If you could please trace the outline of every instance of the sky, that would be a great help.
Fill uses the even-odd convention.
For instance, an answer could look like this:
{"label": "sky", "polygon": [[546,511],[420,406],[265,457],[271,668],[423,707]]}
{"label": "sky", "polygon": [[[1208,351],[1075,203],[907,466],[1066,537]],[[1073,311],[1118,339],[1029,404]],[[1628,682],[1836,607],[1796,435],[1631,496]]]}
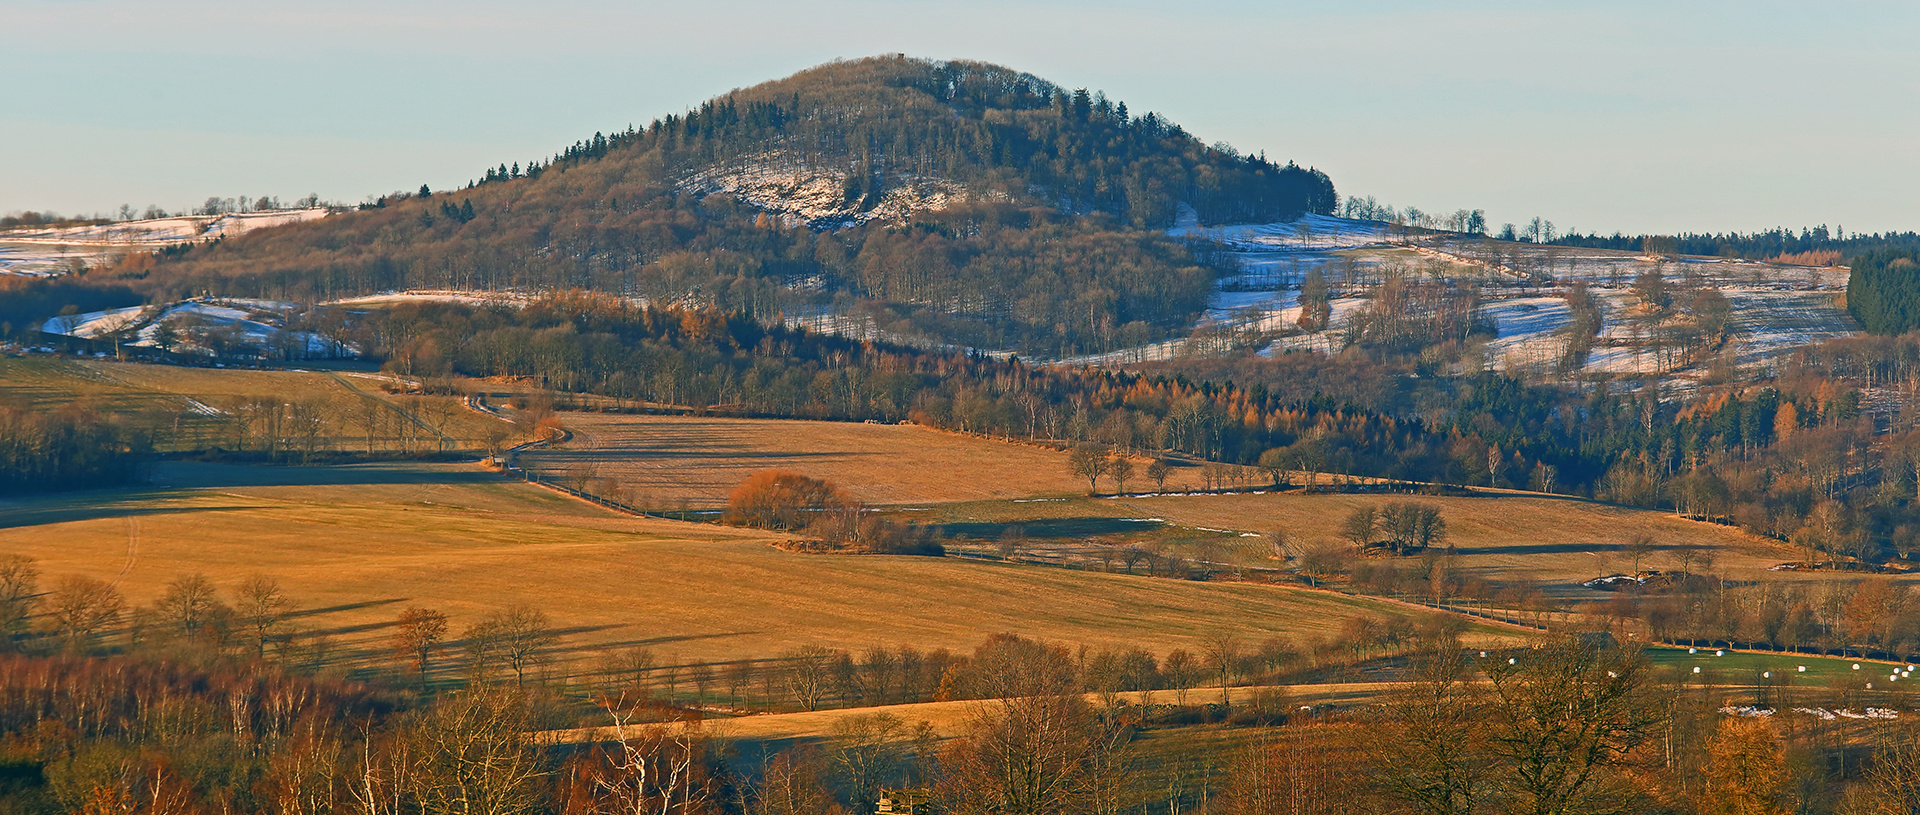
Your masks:
{"label": "sky", "polygon": [[1102,90],[1137,113],[1157,111],[1203,139],[1326,170],[1341,193],[1434,211],[1481,208],[1494,225],[1545,216],[1563,231],[1698,232],[1829,225],[1852,231],[1920,230],[1920,47],[1920,2],[1476,2],[1243,2],[848,0],[694,2],[355,0],[0,0],[0,159],[0,212],[109,213],[124,204],[182,210],[213,196],[307,196],[351,203],[394,190],[464,185],[493,165],[546,157],[577,139],[684,110],[704,99],[832,60],[886,53],[995,61],[1069,87]]}

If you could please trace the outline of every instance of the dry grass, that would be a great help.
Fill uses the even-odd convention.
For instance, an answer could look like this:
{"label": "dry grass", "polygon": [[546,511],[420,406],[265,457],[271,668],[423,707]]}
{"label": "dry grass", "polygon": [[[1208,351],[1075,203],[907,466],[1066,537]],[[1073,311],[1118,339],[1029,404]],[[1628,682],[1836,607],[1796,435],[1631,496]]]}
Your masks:
{"label": "dry grass", "polygon": [[[1264,540],[1236,535],[1285,529],[1300,545],[1339,541],[1339,524],[1356,507],[1409,499],[1441,506],[1465,572],[1498,581],[1524,579],[1562,586],[1633,568],[1625,544],[1641,532],[1656,542],[1642,568],[1672,569],[1680,552],[1712,552],[1718,570],[1740,579],[1798,579],[1764,569],[1797,556],[1786,546],[1747,535],[1737,529],[1676,518],[1669,513],[1536,494],[1498,493],[1476,498],[1346,494],[1186,495],[1114,499],[1085,499],[1085,484],[1069,473],[1063,452],[904,426],[789,421],[568,414],[565,419],[578,435],[575,442],[559,450],[528,453],[522,463],[550,474],[589,473],[643,507],[721,507],[729,489],[753,470],[782,467],[833,480],[867,502],[884,505],[921,504],[907,519],[953,524],[1096,518],[1161,518],[1165,525],[1105,537],[1132,542],[1156,538],[1172,552],[1256,566],[1277,566]],[[1183,484],[1199,478],[1191,468],[1179,468],[1172,481]]]}
{"label": "dry grass", "polygon": [[619,496],[643,507],[722,507],[730,490],[753,471],[780,467],[831,480],[859,499],[874,505],[1084,494],[1088,484],[1069,472],[1066,453],[1048,448],[972,437],[915,426],[806,421],[610,415],[575,413],[561,418],[576,435],[574,441],[552,451],[532,451],[522,456],[522,465],[559,479],[580,475],[611,481]]}
{"label": "dry grass", "polygon": [[1497,579],[1521,577],[1551,583],[1569,583],[1633,569],[1626,545],[1637,533],[1652,536],[1655,550],[1641,562],[1642,568],[1672,569],[1681,551],[1713,552],[1717,568],[1736,580],[1783,576],[1764,569],[1797,556],[1787,546],[1748,535],[1738,529],[1677,518],[1670,513],[1547,496],[1508,493],[1478,497],[1391,496],[1346,494],[1252,494],[1142,498],[1099,502],[1125,514],[1161,517],[1179,524],[1261,533],[1282,529],[1303,544],[1339,541],[1339,526],[1353,509],[1400,500],[1421,502],[1440,507],[1448,526],[1448,540],[1458,548],[1462,570]]}
{"label": "dry grass", "polygon": [[1405,612],[1392,604],[1290,588],[1228,583],[1211,584],[937,558],[798,555],[769,547],[765,533],[621,516],[465,465],[406,464],[295,468],[170,463],[155,478],[170,487],[134,492],[100,492],[0,507],[0,551],[35,556],[51,581],[75,572],[115,579],[132,603],[150,603],[179,575],[200,571],[225,587],[257,572],[277,577],[302,608],[328,610],[300,620],[308,630],[332,631],[344,653],[374,659],[400,609],[415,604],[444,610],[457,630],[491,610],[517,603],[537,604],[566,632],[562,648],[570,653],[637,644],[683,661],[761,658],[809,643],[849,649],[895,644],[966,649],[1003,630],[1077,645],[1199,649],[1208,634],[1226,627],[1252,642],[1274,635],[1331,637],[1347,618]]}
{"label": "dry grass", "polygon": [[[939,738],[959,735],[984,716],[991,718],[1001,703],[994,700],[959,700],[778,713],[704,720],[698,726],[714,736],[745,741],[772,741],[794,739],[822,739],[834,736],[838,725],[850,719],[878,715],[893,716],[909,724],[926,723]],[[1233,706],[1251,703],[1258,694],[1279,694],[1290,703],[1310,702],[1351,704],[1380,699],[1402,685],[1390,682],[1357,682],[1255,687],[1237,686],[1228,688],[1228,697]],[[586,727],[544,732],[541,739],[551,743],[572,743],[615,740],[621,736],[620,730],[613,727]],[[1126,704],[1173,703],[1177,693],[1169,689],[1146,692],[1119,692],[1113,698]],[[1220,700],[1219,686],[1202,686],[1186,692],[1189,705]],[[1084,697],[1091,705],[1105,703],[1101,694],[1089,693]]]}
{"label": "dry grass", "polygon": [[463,449],[483,449],[490,431],[503,422],[465,409],[457,398],[382,393],[380,377],[348,372],[332,375],[319,371],[198,368],[35,356],[0,359],[0,399],[44,409],[75,402],[111,412],[180,415],[179,421],[165,419],[162,448],[195,449],[208,446],[234,447],[231,424],[209,411],[237,412],[246,401],[264,399],[307,405],[321,418],[325,445],[337,449],[365,451],[368,422],[373,422],[374,446],[382,452],[410,445],[415,449],[434,449],[439,437],[403,417],[406,413],[451,438]]}

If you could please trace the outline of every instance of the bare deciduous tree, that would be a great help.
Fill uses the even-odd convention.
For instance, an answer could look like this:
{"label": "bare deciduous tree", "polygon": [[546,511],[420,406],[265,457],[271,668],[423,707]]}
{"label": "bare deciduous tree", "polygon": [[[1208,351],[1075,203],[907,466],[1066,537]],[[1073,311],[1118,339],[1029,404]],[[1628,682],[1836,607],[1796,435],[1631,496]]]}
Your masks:
{"label": "bare deciduous tree", "polygon": [[401,612],[391,642],[392,649],[396,654],[412,663],[424,686],[428,672],[429,661],[432,651],[446,636],[448,629],[448,619],[445,614],[434,610],[412,605]]}
{"label": "bare deciduous tree", "polygon": [[483,669],[493,657],[501,660],[514,672],[517,685],[524,686],[527,673],[536,663],[544,650],[557,640],[546,613],[531,605],[520,604],[492,613],[468,629],[466,636],[477,666]]}
{"label": "bare deciduous tree", "polygon": [[60,580],[46,599],[46,614],[50,627],[62,638],[69,649],[83,649],[96,634],[119,619],[125,607],[124,599],[112,585],[92,577],[72,575]]}
{"label": "bare deciduous tree", "polygon": [[532,729],[523,699],[497,691],[481,690],[455,695],[425,709],[405,730],[409,760],[401,783],[424,812],[457,813],[464,815],[511,815],[532,810],[538,800],[537,782],[544,774],[529,735]]}
{"label": "bare deciduous tree", "polygon": [[787,688],[807,711],[817,710],[828,688],[830,679],[830,668],[835,653],[829,649],[817,645],[800,648],[782,655]]}
{"label": "bare deciduous tree", "polygon": [[1132,478],[1135,470],[1132,462],[1124,456],[1116,456],[1108,463],[1108,476],[1113,480],[1116,494],[1125,494],[1125,483]]}
{"label": "bare deciduous tree", "polygon": [[155,611],[175,634],[182,637],[189,643],[196,643],[215,633],[212,629],[219,618],[227,610],[220,602],[214,585],[203,573],[192,573],[178,577],[168,583],[166,591],[155,603]]}
{"label": "bare deciduous tree", "polygon": [[257,574],[245,579],[236,589],[234,608],[239,621],[251,633],[256,645],[258,658],[264,659],[267,646],[282,625],[292,605],[282,591],[278,581],[269,576]]}
{"label": "bare deciduous tree", "polygon": [[19,555],[0,556],[0,648],[8,647],[18,637],[25,634],[37,600],[40,573],[33,559]]}
{"label": "bare deciduous tree", "polygon": [[1068,460],[1069,469],[1075,475],[1088,480],[1090,493],[1097,493],[1097,485],[1099,478],[1108,472],[1111,460],[1105,451],[1092,445],[1084,445],[1074,449],[1069,455]]}

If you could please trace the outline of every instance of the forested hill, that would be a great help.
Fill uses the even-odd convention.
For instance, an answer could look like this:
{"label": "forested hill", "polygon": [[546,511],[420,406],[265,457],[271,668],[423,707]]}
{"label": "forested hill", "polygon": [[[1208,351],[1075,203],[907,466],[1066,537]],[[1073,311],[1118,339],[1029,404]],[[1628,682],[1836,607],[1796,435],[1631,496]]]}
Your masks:
{"label": "forested hill", "polygon": [[1130,112],[1125,104],[989,64],[882,57],[827,65],[723,96],[686,113],[580,142],[547,160],[488,168],[467,189],[390,195],[356,211],[155,258],[137,257],[109,274],[138,276],[155,298],[202,292],[309,301],[406,288],[507,289],[586,288],[670,302],[703,302],[765,318],[822,311],[945,342],[1043,356],[1133,345],[1186,330],[1204,309],[1215,274],[1163,233],[1183,203],[1207,223],[1284,220],[1334,207],[1335,191],[1325,174],[1206,144],[1160,116]]}

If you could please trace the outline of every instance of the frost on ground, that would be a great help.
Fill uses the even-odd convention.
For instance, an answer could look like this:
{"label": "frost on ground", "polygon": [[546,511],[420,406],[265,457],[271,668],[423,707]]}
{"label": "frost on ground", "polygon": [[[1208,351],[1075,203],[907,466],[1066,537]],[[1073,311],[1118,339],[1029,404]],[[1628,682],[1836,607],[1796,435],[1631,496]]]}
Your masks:
{"label": "frost on ground", "polygon": [[307,221],[327,216],[331,210],[323,207],[203,216],[181,216],[84,226],[28,228],[0,231],[0,275],[41,276],[61,274],[96,264],[103,256],[118,251],[158,249],[167,246],[235,236],[261,228]]}
{"label": "frost on ground", "polygon": [[732,194],[753,208],[792,219],[816,229],[832,229],[874,222],[899,223],[907,221],[914,213],[941,210],[965,199],[970,193],[962,186],[944,179],[898,174],[883,179],[879,196],[865,195],[852,191],[851,174],[843,168],[812,167],[797,158],[781,154],[761,154],[688,176],[679,185],[682,190],[697,195]]}

